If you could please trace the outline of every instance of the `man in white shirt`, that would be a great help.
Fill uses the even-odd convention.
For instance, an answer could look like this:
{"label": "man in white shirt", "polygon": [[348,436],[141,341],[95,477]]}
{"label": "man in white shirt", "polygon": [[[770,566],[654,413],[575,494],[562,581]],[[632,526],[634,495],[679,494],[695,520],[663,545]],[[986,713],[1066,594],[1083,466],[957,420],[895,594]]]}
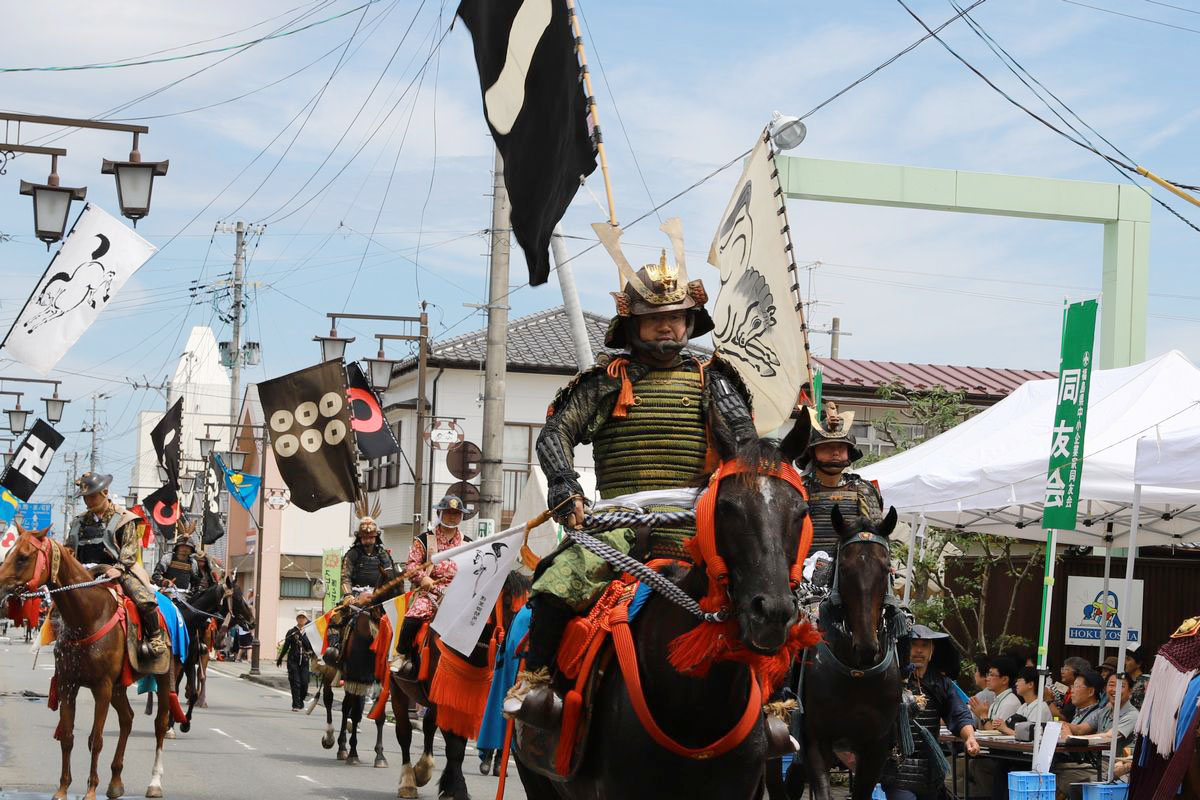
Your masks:
{"label": "man in white shirt", "polygon": [[1020,707],[1022,700],[1013,690],[1012,686],[1017,678],[1018,669],[1016,664],[1009,656],[998,656],[992,660],[988,669],[988,688],[996,694],[989,706],[987,715],[983,722],[984,729],[999,730],[1000,723],[1009,718]]}

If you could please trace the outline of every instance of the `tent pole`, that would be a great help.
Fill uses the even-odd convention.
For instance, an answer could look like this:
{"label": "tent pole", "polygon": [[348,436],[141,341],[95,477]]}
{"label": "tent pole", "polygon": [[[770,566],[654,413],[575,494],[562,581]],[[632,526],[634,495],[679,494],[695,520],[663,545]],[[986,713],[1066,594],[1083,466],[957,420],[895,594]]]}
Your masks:
{"label": "tent pole", "polygon": [[[1126,562],[1126,568],[1123,597],[1127,603],[1132,594],[1133,573],[1136,554],[1136,542],[1140,521],[1141,484],[1134,483],[1132,515]],[[1118,681],[1118,691],[1114,694],[1113,735],[1109,748],[1107,780],[1112,783],[1118,742],[1121,701],[1120,683]],[[1121,615],[1121,634],[1118,647],[1117,666],[1117,675],[1125,674],[1124,662],[1127,648],[1127,615]]]}
{"label": "tent pole", "polygon": [[912,593],[912,584],[914,569],[914,561],[918,538],[918,527],[923,531],[925,523],[923,516],[918,520],[917,516],[913,514],[910,524],[910,539],[908,545],[908,549],[903,600],[903,604],[906,608],[909,605]]}
{"label": "tent pole", "polygon": [[1104,607],[1101,614],[1100,627],[1100,647],[1097,667],[1104,663],[1107,638],[1108,603],[1110,587],[1110,572],[1113,537],[1112,532],[1112,523],[1108,523],[1108,527],[1105,538],[1104,579],[1103,584],[1103,599]]}
{"label": "tent pole", "polygon": [[[1056,529],[1048,529],[1047,534],[1043,594],[1038,651],[1038,666],[1039,678],[1038,697],[1044,698],[1046,686],[1046,676],[1048,655],[1049,627],[1053,597],[1054,567],[1056,548]],[[1031,763],[1036,764],[1037,754],[1040,744],[1043,720],[1039,719],[1034,728],[1034,738]],[[1038,706],[1038,717],[1044,716],[1045,703]]]}

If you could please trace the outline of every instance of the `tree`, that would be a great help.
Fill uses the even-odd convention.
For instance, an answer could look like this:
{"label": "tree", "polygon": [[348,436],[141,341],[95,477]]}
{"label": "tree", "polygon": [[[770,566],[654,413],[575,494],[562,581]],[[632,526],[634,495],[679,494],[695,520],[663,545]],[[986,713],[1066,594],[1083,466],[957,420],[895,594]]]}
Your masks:
{"label": "tree", "polygon": [[[1023,552],[1014,539],[961,530],[929,527],[918,545],[913,568],[914,581],[910,604],[917,621],[948,632],[957,649],[966,656],[997,653],[1017,645],[1031,646],[1032,641],[1008,632],[1019,592],[1025,580],[1039,571],[1042,555],[1036,548],[1031,555]],[[966,394],[937,386],[916,393],[893,381],[881,385],[875,393],[883,400],[902,403],[899,412],[890,409],[881,419],[872,422],[878,435],[896,448],[888,455],[907,450],[961,423],[976,411],[964,402]],[[989,638],[985,625],[988,613],[996,602],[1008,604],[999,634]],[[991,598],[991,578],[1002,574],[1014,579],[1008,597]],[[892,542],[892,555],[901,564],[908,564],[908,542]],[[885,456],[868,456],[863,462],[877,461]]]}

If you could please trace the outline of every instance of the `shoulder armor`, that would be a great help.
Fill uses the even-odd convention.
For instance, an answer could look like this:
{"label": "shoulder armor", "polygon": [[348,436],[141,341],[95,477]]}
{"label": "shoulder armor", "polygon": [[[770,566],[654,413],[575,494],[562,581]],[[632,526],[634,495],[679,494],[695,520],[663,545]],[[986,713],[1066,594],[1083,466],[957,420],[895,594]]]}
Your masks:
{"label": "shoulder armor", "polygon": [[118,506],[114,515],[109,520],[106,526],[110,531],[114,533],[127,524],[133,521],[140,519],[138,515],[124,508]]}
{"label": "shoulder armor", "polygon": [[607,367],[613,358],[603,353],[597,357],[597,363],[579,373],[568,383],[558,391],[547,409],[547,419],[553,416],[561,406],[580,385],[585,384],[593,380],[609,380],[607,373]]}
{"label": "shoulder armor", "polygon": [[745,400],[748,409],[752,410],[752,396],[744,381],[735,368],[718,354],[714,354],[705,365],[706,372],[710,371],[729,381],[733,387]]}

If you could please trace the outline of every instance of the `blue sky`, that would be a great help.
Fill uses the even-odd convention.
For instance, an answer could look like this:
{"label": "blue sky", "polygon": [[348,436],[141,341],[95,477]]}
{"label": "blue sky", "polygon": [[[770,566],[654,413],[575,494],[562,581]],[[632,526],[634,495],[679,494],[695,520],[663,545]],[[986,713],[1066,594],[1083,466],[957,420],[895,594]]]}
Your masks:
{"label": "blue sky", "polygon": [[[247,379],[278,375],[313,362],[326,311],[414,314],[419,299],[429,300],[435,335],[456,335],[484,324],[465,304],[484,301],[491,156],[467,31],[459,24],[433,49],[450,21],[453,4],[382,0],[336,20],[237,52],[132,68],[0,74],[0,101],[7,110],[92,117],[209,66],[111,117],[148,118],[142,157],[171,159],[170,174],[156,184],[152,213],[137,230],[162,248],[62,362],[69,448],[86,449],[87,435],[79,432],[91,392],[105,391],[103,465],[123,488],[132,458],[136,411],[163,406],[157,393],[131,388],[126,379],[158,381],[172,369],[192,325],[212,321],[220,340],[230,335],[209,306],[190,303],[189,283],[220,281],[231,268],[233,236],[211,234],[216,221],[269,221],[266,234],[253,242],[248,338],[262,342],[263,362]],[[621,221],[635,218],[748,148],[773,111],[804,113],[924,33],[897,3],[631,2],[581,2]],[[1099,293],[1101,233],[1092,226],[793,201],[789,213],[799,262],[822,264],[803,273],[815,328],[842,317],[842,357],[1034,368],[1055,367],[1061,301]],[[1198,34],[1055,0],[989,0],[971,13],[993,37],[1093,126],[1141,163],[1175,180],[1200,184],[1195,143],[1200,117],[1195,88]],[[809,135],[797,155],[1105,181],[1119,180],[1111,167],[1035,123],[988,88],[930,40],[808,119]],[[8,10],[4,67],[53,66],[112,61],[170,48],[162,57],[244,42],[304,15],[303,25],[354,9],[362,0],[218,2],[196,5],[139,2],[28,4]],[[1149,356],[1174,348],[1200,359],[1200,280],[1193,262],[1199,235],[1156,207],[1152,217]],[[0,321],[11,322],[49,258],[33,237],[30,201],[16,193],[19,179],[44,180],[46,157],[21,157],[0,181],[0,230],[15,237],[1,245]],[[727,170],[661,210],[683,218],[692,277],[714,278],[703,257],[738,171]],[[125,157],[128,135],[87,131],[69,134],[59,171],[65,185],[88,185],[89,199],[116,211],[112,179],[98,175],[99,159]],[[947,42],[1031,109],[1043,109],[960,20],[943,32]],[[599,248],[574,261],[585,309],[610,314],[616,270]],[[574,253],[588,246],[603,194],[598,172],[563,220]],[[1200,15],[1144,0],[1096,0],[1095,5],[1200,31]],[[653,215],[626,231],[631,259],[652,260],[664,242]],[[509,298],[514,316],[559,304],[554,279],[544,287],[518,289]],[[950,4],[923,0],[912,5],[932,26],[954,14]],[[375,327],[355,325],[357,356],[366,356]],[[524,283],[522,260],[514,259],[513,285]],[[1175,201],[1175,206],[1198,222],[1200,210]],[[814,350],[827,353],[828,336],[815,335]],[[276,82],[238,101],[220,102]],[[56,472],[44,494],[63,484]],[[29,374],[7,362],[5,373]]]}

